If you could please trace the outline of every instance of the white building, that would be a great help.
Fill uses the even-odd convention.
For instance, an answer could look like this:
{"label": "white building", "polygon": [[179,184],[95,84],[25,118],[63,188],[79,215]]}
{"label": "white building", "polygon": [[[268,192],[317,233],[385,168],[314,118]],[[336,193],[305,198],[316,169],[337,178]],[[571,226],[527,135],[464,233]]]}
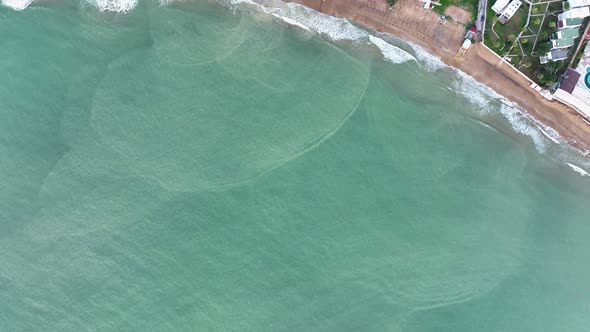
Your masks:
{"label": "white building", "polygon": [[590,6],[590,0],[569,0],[565,2],[569,5],[569,9],[577,8],[579,7]]}
{"label": "white building", "polygon": [[499,14],[505,9],[508,4],[510,0],[497,0],[493,6],[492,5],[492,10],[497,14]]}
{"label": "white building", "polygon": [[512,0],[510,3],[501,13],[499,20],[500,23],[504,23],[510,19],[516,12],[520,7],[523,3],[519,0]]}
{"label": "white building", "polygon": [[567,19],[562,19],[558,20],[557,25],[559,30],[576,28],[580,27],[582,23],[582,19],[580,18],[565,18]]}
{"label": "white building", "polygon": [[565,48],[560,48],[562,49],[555,49],[550,51],[546,54],[545,55],[540,57],[540,64],[544,64],[550,61],[554,62],[557,61],[561,61],[567,59],[569,54],[569,49]]}
{"label": "white building", "polygon": [[564,12],[564,13],[558,15],[558,20],[563,20],[573,18],[578,18],[582,19],[586,17],[590,16],[590,7],[586,6],[587,7],[580,7],[574,8]]}

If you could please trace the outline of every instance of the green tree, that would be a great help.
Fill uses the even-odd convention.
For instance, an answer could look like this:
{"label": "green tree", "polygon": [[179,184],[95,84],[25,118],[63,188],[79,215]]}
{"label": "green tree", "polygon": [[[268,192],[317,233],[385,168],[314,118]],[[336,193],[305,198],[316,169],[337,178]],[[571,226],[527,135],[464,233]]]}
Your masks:
{"label": "green tree", "polygon": [[536,25],[540,25],[541,23],[541,19],[537,18],[536,17],[533,21],[533,24]]}
{"label": "green tree", "polygon": [[556,22],[552,21],[550,21],[548,25],[549,25],[550,28],[555,28],[556,26]]}
{"label": "green tree", "polygon": [[[574,59],[573,66],[571,67],[575,68],[577,67],[581,59],[584,55],[584,53],[585,52],[581,51],[576,55],[576,58]],[[588,42],[586,42],[582,45],[581,50],[583,50],[585,49]]]}
{"label": "green tree", "polygon": [[560,62],[551,62],[547,64],[542,68],[545,74],[556,74],[558,70],[562,67],[562,63]]}
{"label": "green tree", "polygon": [[542,55],[550,51],[551,47],[551,44],[549,43],[543,43],[538,45],[536,50],[539,55]]}
{"label": "green tree", "polygon": [[539,79],[539,82],[547,86],[548,85],[550,85],[554,83],[558,80],[558,77],[556,73],[542,73],[544,74],[539,74],[543,77]]}
{"label": "green tree", "polygon": [[546,30],[545,30],[541,32],[540,32],[538,36],[540,42],[544,42],[549,40],[550,38],[550,32]]}

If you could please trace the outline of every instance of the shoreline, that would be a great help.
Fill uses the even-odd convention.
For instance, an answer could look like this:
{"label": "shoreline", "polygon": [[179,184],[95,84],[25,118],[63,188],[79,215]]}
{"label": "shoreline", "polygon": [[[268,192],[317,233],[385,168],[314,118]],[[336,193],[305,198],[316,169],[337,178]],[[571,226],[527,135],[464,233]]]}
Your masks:
{"label": "shoreline", "polygon": [[499,65],[500,57],[480,43],[474,44],[461,59],[457,59],[456,55],[463,41],[465,27],[450,21],[443,24],[440,22],[438,13],[423,8],[417,0],[399,0],[391,9],[385,0],[293,0],[295,2],[327,15],[344,18],[380,33],[386,33],[416,44],[437,57],[448,66],[463,72],[508,100],[516,104],[535,120],[553,129],[570,145],[584,154],[590,150],[590,127],[574,109],[557,101],[551,101],[544,98],[536,91],[530,87],[530,80],[506,64]]}

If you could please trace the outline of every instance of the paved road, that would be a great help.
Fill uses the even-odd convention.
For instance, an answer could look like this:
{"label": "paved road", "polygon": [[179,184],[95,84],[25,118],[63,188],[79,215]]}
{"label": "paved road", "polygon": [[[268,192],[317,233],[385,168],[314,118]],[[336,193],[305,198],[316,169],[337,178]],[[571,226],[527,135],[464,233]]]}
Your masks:
{"label": "paved road", "polygon": [[487,3],[487,0],[479,0],[478,7],[478,12],[476,22],[476,26],[478,33],[482,36],[483,36],[485,27],[485,19]]}

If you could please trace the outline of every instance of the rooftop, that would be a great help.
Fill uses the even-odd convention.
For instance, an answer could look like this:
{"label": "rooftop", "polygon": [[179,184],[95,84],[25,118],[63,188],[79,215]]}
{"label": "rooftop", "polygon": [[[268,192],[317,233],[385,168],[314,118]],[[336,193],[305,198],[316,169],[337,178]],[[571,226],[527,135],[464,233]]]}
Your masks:
{"label": "rooftop", "polygon": [[569,53],[569,49],[563,48],[559,49],[551,50],[548,54],[548,58],[549,58],[554,61],[562,60],[567,59]]}
{"label": "rooftop", "polygon": [[568,69],[568,70],[564,76],[564,78],[560,85],[560,89],[561,89],[571,94],[576,86],[577,83],[581,75],[576,71],[572,69]]}
{"label": "rooftop", "polygon": [[551,40],[553,48],[560,48],[573,46],[575,43],[573,38],[563,38],[559,39],[555,39]]}
{"label": "rooftop", "polygon": [[565,29],[561,30],[554,34],[558,36],[557,38],[577,38],[579,35],[579,30],[574,28],[575,29]]}
{"label": "rooftop", "polygon": [[504,10],[501,15],[505,15],[509,14],[511,16],[515,13],[518,8],[522,5],[522,2],[519,0],[512,0]]}
{"label": "rooftop", "polygon": [[586,6],[587,7],[582,7],[574,8],[564,12],[563,13],[558,15],[558,19],[561,20],[571,18],[584,18],[590,16],[590,7]]}
{"label": "rooftop", "polygon": [[558,27],[560,28],[564,28],[577,26],[581,25],[582,21],[582,19],[580,18],[569,18],[565,19],[560,19],[560,21],[558,23]]}
{"label": "rooftop", "polygon": [[508,5],[509,1],[510,0],[497,0],[492,7],[492,10],[498,14],[500,14],[504,8]]}
{"label": "rooftop", "polygon": [[570,0],[566,2],[570,5],[570,8],[574,8],[578,7],[589,6],[590,4],[590,0]]}
{"label": "rooftop", "polygon": [[499,20],[502,23],[504,23],[511,18],[522,4],[523,3],[519,0],[512,0],[508,6],[502,11]]}

